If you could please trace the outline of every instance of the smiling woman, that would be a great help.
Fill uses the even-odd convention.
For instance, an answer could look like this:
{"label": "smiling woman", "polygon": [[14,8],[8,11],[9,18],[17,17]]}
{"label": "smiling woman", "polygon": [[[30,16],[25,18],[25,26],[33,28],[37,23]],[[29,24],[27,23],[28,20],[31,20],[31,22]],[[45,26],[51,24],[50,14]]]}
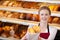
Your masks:
{"label": "smiling woman", "polygon": [[[47,6],[43,6],[41,7],[38,12],[40,17],[40,23],[38,27],[37,26],[34,26],[32,28],[28,28],[28,31],[27,34],[23,37],[22,40],[25,40],[26,39],[26,40],[54,40],[55,37],[57,32],[57,29],[51,26],[49,26],[48,21],[50,17],[51,12],[50,9]],[[34,33],[39,33],[36,36],[33,37],[29,35],[35,35]],[[33,30],[33,33],[31,34],[31,32],[29,32]],[[37,27],[36,29],[33,28]],[[38,31],[36,32],[36,30]],[[31,39],[28,38],[31,38]],[[38,29],[38,30],[37,29]],[[39,30],[40,30],[40,31]],[[38,32],[39,31],[39,32]],[[32,38],[31,38],[32,37]]]}

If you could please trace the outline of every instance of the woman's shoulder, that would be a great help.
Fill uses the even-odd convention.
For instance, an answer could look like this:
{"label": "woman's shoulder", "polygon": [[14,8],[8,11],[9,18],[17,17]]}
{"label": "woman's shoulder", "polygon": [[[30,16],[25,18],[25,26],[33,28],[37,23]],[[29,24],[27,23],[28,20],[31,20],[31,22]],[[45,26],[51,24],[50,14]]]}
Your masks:
{"label": "woman's shoulder", "polygon": [[49,26],[49,28],[50,34],[56,35],[55,34],[57,33],[58,29],[52,26]]}
{"label": "woman's shoulder", "polygon": [[53,26],[49,26],[49,29],[52,30],[59,30],[57,28]]}

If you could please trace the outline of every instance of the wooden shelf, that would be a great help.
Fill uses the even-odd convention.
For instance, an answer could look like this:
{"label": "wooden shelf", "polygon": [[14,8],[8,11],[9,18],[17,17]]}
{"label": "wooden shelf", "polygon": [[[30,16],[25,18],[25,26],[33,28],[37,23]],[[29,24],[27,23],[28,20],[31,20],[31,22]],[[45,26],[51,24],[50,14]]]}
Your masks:
{"label": "wooden shelf", "polygon": [[55,11],[51,13],[51,16],[55,16],[60,17],[60,12],[57,12]]}
{"label": "wooden shelf", "polygon": [[[26,25],[33,25],[31,26],[36,25],[38,26],[39,22],[26,20],[19,19],[9,18],[2,18],[1,16],[0,21],[5,22],[13,23]],[[60,24],[51,23],[51,25],[49,22],[49,26],[51,26],[55,27],[60,30]]]}
{"label": "wooden shelf", "polygon": [[[0,10],[2,10],[14,12],[26,13],[34,14],[38,14],[38,10],[34,9],[30,9],[18,7],[12,7],[0,6]],[[54,12],[54,10],[51,14],[51,16],[55,16],[60,17],[60,12]]]}
{"label": "wooden shelf", "polygon": [[16,12],[27,13],[33,14],[37,14],[37,11],[39,10],[34,9],[30,9],[18,7],[12,7],[0,6],[0,10],[11,11],[12,12]]}
{"label": "wooden shelf", "polygon": [[60,0],[17,0],[19,1],[23,1],[34,2],[44,2],[51,3],[60,4]]}
{"label": "wooden shelf", "polygon": [[0,21],[4,22],[8,22],[13,23],[26,25],[38,25],[39,22],[33,21],[24,20],[20,19],[8,18],[2,18],[1,16]]}

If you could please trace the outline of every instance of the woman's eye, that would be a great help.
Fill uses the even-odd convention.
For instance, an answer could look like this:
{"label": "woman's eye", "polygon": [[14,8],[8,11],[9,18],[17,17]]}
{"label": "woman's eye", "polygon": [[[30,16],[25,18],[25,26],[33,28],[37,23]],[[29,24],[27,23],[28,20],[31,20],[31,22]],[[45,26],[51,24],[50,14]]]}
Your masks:
{"label": "woman's eye", "polygon": [[44,14],[47,16],[49,14]]}
{"label": "woman's eye", "polygon": [[41,14],[42,16],[44,15],[42,14]]}

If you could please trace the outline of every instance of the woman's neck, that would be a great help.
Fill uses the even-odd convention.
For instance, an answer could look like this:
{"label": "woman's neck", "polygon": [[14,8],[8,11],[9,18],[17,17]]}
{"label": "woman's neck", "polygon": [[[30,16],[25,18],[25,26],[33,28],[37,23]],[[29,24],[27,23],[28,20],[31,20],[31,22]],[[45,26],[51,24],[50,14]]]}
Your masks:
{"label": "woman's neck", "polygon": [[47,22],[40,22],[40,28],[41,32],[45,32],[45,31],[47,28]]}
{"label": "woman's neck", "polygon": [[40,22],[40,27],[45,28],[47,28],[47,22]]}
{"label": "woman's neck", "polygon": [[41,32],[46,32],[47,28],[47,22],[40,22],[40,28]]}

